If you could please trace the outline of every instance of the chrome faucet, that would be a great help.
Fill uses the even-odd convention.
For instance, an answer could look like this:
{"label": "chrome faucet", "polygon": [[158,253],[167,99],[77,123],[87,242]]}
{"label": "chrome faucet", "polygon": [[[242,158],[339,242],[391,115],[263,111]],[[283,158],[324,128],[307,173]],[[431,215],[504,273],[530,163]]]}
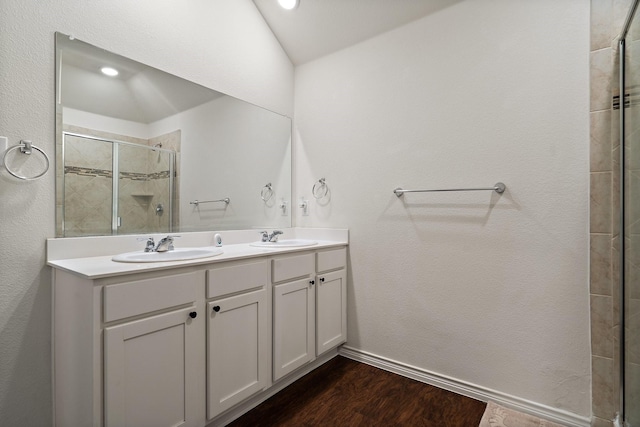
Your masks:
{"label": "chrome faucet", "polygon": [[283,233],[283,232],[279,230],[275,230],[270,234],[266,231],[261,231],[260,233],[262,237],[261,236],[261,241],[264,242],[277,242],[278,240],[278,235],[284,234]]}
{"label": "chrome faucet", "polygon": [[146,242],[146,246],[145,247],[144,252],[151,252],[155,251],[155,244],[154,239],[153,237],[149,237]]}
{"label": "chrome faucet", "polygon": [[153,251],[158,252],[164,252],[174,250],[173,241],[174,241],[174,237],[179,237],[177,236],[167,236],[163,238],[162,238],[155,248],[154,247]]}
{"label": "chrome faucet", "polygon": [[277,242],[278,240],[278,235],[284,234],[283,233],[283,232],[279,230],[274,230],[268,237],[268,241],[271,242]]}

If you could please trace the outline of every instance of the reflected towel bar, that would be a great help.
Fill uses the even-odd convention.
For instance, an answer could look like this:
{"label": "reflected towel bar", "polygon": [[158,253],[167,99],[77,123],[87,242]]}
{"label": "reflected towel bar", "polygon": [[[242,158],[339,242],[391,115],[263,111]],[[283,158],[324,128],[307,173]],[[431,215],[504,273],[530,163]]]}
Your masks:
{"label": "reflected towel bar", "polygon": [[193,201],[190,201],[190,204],[192,204],[196,206],[196,208],[199,204],[204,203],[223,202],[227,204],[227,206],[230,202],[230,198],[222,198],[224,199],[215,200],[201,201],[197,200]]}
{"label": "reflected towel bar", "polygon": [[477,188],[471,188],[449,189],[439,189],[417,190],[405,190],[400,187],[393,190],[394,194],[398,197],[401,197],[404,193],[415,192],[439,192],[462,191],[481,191],[490,190],[494,191],[499,194],[501,194],[505,191],[506,187],[504,183],[498,181],[493,187]]}

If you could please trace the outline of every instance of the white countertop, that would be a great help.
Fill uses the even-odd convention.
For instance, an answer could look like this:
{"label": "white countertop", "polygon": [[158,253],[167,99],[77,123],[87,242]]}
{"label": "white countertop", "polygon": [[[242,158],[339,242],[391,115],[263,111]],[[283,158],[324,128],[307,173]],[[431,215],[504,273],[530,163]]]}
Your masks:
{"label": "white countertop", "polygon": [[[64,270],[88,279],[97,279],[121,275],[170,269],[178,267],[184,267],[269,256],[345,246],[348,244],[348,230],[331,230],[330,236],[325,232],[314,233],[309,229],[294,235],[314,240],[318,243],[312,246],[296,247],[268,248],[250,246],[249,242],[245,243],[223,244],[222,248],[223,254],[210,257],[179,261],[134,263],[113,261],[112,257],[119,253],[130,252],[129,247],[119,251],[110,250],[112,253],[86,257],[76,257],[64,258],[64,251],[55,247],[61,239],[49,239],[48,246],[49,254],[47,264],[54,268]],[[84,241],[80,238],[75,240],[73,255],[77,255],[77,246],[87,242],[94,245],[97,238],[89,238]],[[322,240],[314,237],[314,235],[320,237],[331,237],[331,240]],[[220,232],[228,235],[231,232]],[[176,247],[181,243],[177,241]],[[198,246],[209,248],[211,246]],[[69,244],[68,241],[61,244]]]}

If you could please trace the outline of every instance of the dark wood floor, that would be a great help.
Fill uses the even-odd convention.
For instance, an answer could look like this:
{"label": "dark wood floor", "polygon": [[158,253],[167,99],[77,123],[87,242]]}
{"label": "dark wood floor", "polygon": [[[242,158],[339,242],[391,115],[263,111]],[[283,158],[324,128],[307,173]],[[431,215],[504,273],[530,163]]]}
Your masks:
{"label": "dark wood floor", "polygon": [[468,398],[361,363],[338,356],[299,380],[229,425],[233,427],[256,426],[284,426],[297,427],[318,426],[363,427],[378,426],[393,427],[418,426],[441,427],[477,427],[486,406],[483,402]]}

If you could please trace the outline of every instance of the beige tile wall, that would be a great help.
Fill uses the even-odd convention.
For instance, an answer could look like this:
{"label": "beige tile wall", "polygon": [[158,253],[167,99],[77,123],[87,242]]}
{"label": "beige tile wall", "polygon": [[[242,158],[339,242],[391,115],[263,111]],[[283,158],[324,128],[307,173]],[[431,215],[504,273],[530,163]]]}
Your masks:
{"label": "beige tile wall", "polygon": [[[85,174],[64,173],[64,201],[63,205],[65,224],[65,236],[70,237],[88,235],[111,235],[111,218],[112,204],[111,197],[112,177],[106,176]],[[78,167],[112,172],[112,148],[110,143],[98,141],[88,143],[85,139],[73,136],[68,136],[65,141],[65,166]],[[91,145],[87,151],[87,144]]]}

